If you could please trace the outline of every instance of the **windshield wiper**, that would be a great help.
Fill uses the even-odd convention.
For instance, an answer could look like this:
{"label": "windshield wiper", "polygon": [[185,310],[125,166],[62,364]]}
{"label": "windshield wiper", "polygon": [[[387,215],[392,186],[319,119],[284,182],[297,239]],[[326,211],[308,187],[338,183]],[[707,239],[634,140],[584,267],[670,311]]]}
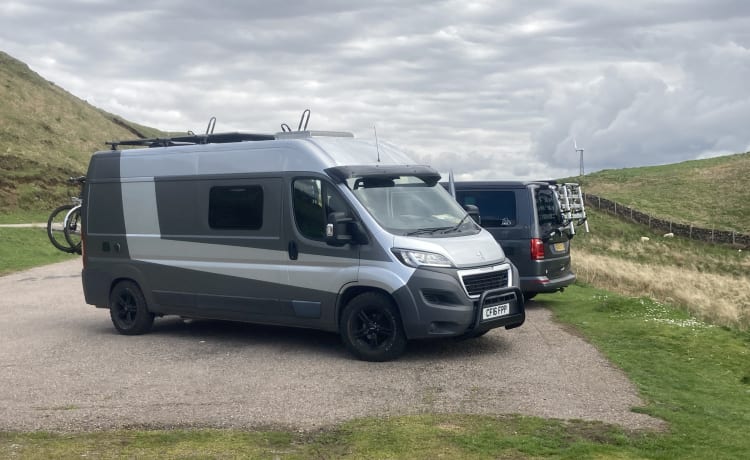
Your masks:
{"label": "windshield wiper", "polygon": [[445,230],[444,233],[451,233],[457,231],[466,220],[466,219],[470,217],[471,216],[467,213],[461,220],[458,224]]}
{"label": "windshield wiper", "polygon": [[408,232],[404,235],[409,236],[410,236],[422,234],[434,234],[435,232],[452,229],[450,228],[452,227],[434,227],[432,228],[422,228],[409,232]]}

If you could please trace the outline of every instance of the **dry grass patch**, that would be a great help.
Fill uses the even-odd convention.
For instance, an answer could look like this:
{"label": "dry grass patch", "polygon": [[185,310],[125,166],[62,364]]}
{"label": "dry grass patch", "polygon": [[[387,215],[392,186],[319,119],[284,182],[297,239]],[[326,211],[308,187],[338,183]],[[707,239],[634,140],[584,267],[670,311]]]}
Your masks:
{"label": "dry grass patch", "polygon": [[574,267],[579,279],[594,286],[630,295],[651,297],[684,306],[695,315],[714,324],[745,330],[750,329],[750,277],[716,273],[702,272],[695,268],[679,267],[668,265],[648,265],[625,259],[587,252],[579,249],[574,256]]}

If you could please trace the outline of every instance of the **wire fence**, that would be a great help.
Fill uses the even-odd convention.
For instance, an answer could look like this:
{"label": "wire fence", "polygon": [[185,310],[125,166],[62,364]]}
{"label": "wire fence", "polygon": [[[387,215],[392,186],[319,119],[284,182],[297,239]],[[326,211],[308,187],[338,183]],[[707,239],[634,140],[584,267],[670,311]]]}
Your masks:
{"label": "wire fence", "polygon": [[646,225],[653,230],[667,232],[679,236],[705,242],[727,244],[746,248],[750,246],[750,235],[736,232],[704,228],[657,218],[616,202],[594,195],[586,193],[583,198],[587,206],[599,209],[637,223]]}

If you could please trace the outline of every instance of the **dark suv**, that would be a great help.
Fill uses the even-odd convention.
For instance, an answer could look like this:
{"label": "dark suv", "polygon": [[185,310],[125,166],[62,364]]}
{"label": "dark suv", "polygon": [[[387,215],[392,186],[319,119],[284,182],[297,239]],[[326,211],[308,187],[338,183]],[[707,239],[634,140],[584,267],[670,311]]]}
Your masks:
{"label": "dark suv", "polygon": [[538,293],[561,291],[577,279],[571,270],[570,245],[571,233],[564,224],[563,214],[550,182],[492,181],[490,182],[455,182],[456,200],[463,206],[473,205],[478,207],[482,226],[488,230],[501,245],[506,254],[519,270],[521,288],[526,299],[532,298]]}

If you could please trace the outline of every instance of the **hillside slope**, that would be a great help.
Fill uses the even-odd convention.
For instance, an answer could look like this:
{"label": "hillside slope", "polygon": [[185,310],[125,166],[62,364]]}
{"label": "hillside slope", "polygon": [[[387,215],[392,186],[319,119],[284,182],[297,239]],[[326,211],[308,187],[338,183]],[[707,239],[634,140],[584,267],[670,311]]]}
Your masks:
{"label": "hillside slope", "polygon": [[[712,323],[746,330],[750,328],[750,252],[723,245],[713,245],[681,238],[667,238],[651,233],[641,225],[623,221],[609,214],[593,209],[588,212],[591,233],[580,232],[571,242],[571,252],[572,262],[579,281],[625,295],[648,296],[671,305],[683,307],[699,317]],[[642,240],[642,236],[649,236],[649,240]]]}
{"label": "hillside slope", "polygon": [[88,159],[93,152],[105,148],[104,142],[108,140],[159,136],[159,131],[129,122],[99,109],[76,97],[32,71],[27,65],[0,51],[0,213],[21,209],[44,209],[74,192],[63,184],[68,176],[85,174]]}
{"label": "hillside slope", "polygon": [[571,178],[581,183],[585,192],[601,196],[660,218],[703,227],[750,233],[750,189],[745,182],[750,175],[750,152],[732,155],[660,166],[600,171],[580,178]]}

